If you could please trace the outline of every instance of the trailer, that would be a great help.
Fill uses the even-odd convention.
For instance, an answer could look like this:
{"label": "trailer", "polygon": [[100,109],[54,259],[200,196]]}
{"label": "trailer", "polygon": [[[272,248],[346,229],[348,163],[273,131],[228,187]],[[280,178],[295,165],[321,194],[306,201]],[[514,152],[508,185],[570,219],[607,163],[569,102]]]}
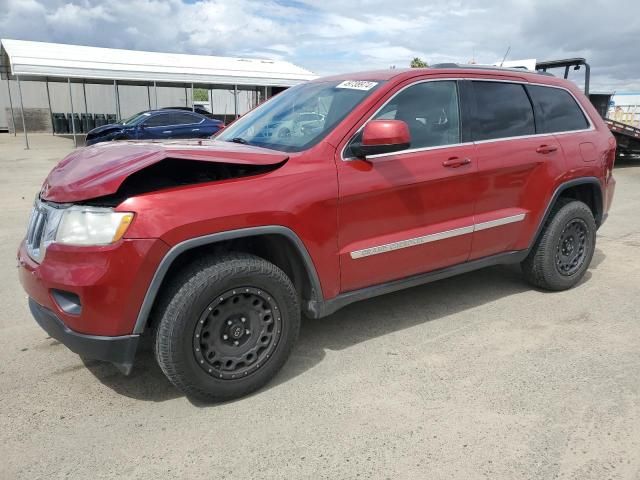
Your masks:
{"label": "trailer", "polygon": [[617,142],[617,154],[619,157],[640,156],[640,129],[611,119],[605,118],[605,121],[616,138]]}
{"label": "trailer", "polygon": [[607,124],[612,133],[615,137],[617,142],[617,156],[620,158],[640,156],[640,128],[608,118],[608,107],[612,94],[590,94],[589,90],[590,82],[590,66],[584,58],[574,58],[570,59],[558,60],[539,62],[536,63],[536,70],[542,72],[547,72],[547,70],[557,68],[564,68],[564,79],[568,78],[570,70],[584,70],[584,87],[585,93]]}

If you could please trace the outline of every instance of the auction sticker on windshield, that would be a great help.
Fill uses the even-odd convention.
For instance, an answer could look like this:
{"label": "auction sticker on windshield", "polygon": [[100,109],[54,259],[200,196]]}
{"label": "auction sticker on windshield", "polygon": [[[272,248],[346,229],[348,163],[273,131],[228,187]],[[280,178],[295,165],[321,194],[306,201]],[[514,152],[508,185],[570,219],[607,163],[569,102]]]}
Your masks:
{"label": "auction sticker on windshield", "polygon": [[335,87],[338,88],[351,89],[367,91],[371,89],[376,86],[379,82],[365,81],[360,81],[348,80],[342,82]]}

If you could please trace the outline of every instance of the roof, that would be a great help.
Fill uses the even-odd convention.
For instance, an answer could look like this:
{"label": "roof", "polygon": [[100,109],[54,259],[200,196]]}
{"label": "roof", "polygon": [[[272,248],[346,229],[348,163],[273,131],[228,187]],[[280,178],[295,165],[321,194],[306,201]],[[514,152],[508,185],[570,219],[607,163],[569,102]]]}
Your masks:
{"label": "roof", "polygon": [[9,71],[12,75],[63,78],[90,79],[99,81],[116,80],[135,82],[150,82],[273,86],[291,86],[317,77],[314,73],[286,61],[152,52],[116,49],[5,39],[0,41],[0,66],[5,73]]}

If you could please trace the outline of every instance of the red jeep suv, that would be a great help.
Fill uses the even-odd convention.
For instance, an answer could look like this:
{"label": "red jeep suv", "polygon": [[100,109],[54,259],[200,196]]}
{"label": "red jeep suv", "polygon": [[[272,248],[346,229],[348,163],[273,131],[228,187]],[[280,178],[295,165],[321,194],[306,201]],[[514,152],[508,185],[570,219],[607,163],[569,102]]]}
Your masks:
{"label": "red jeep suv", "polygon": [[573,83],[544,74],[517,70],[448,65],[441,68],[375,71],[319,79],[288,89],[241,118],[211,140],[164,142],[113,142],[75,150],[51,171],[36,199],[28,229],[18,253],[20,279],[28,295],[31,312],[43,329],[78,354],[111,362],[129,374],[141,335],[154,335],[156,361],[173,384],[188,395],[207,400],[223,400],[247,394],[265,384],[283,366],[298,336],[301,314],[318,319],[356,301],[495,264],[520,262],[525,277],[537,288],[564,291],[578,283],[591,263],[598,229],[607,216],[615,185],[612,173],[616,147],[614,138],[589,101]]}

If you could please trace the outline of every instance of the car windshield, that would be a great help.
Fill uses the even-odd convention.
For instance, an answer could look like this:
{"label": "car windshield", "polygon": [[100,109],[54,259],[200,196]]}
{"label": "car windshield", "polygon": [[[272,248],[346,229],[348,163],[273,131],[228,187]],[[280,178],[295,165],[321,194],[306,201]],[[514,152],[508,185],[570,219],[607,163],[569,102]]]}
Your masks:
{"label": "car windshield", "polygon": [[150,116],[150,113],[146,112],[141,112],[132,116],[125,120],[120,122],[123,125],[135,125],[141,122]]}
{"label": "car windshield", "polygon": [[352,109],[381,85],[380,81],[330,81],[306,83],[286,90],[236,121],[218,135],[217,140],[248,144],[286,152],[302,151],[314,145],[327,135]]}

